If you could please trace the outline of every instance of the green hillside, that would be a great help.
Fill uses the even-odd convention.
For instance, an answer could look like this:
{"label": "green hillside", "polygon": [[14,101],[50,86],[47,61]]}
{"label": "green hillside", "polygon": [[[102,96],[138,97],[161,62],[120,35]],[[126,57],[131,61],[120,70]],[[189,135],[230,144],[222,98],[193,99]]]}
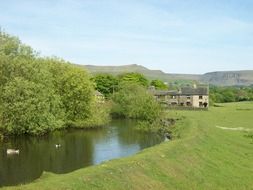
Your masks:
{"label": "green hillside", "polygon": [[98,66],[86,65],[82,67],[84,67],[92,73],[109,73],[115,75],[116,75],[128,72],[138,72],[143,74],[148,78],[151,80],[154,79],[158,79],[162,80],[166,82],[178,81],[179,82],[199,80],[200,75],[180,74],[169,74],[162,72],[164,71],[156,70],[150,70],[140,65],[132,64],[134,65],[115,66]]}

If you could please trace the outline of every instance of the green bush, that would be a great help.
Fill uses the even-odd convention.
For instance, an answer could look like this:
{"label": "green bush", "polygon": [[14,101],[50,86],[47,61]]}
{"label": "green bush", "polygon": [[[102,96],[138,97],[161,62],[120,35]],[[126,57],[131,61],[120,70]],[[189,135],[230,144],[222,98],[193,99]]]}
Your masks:
{"label": "green bush", "polygon": [[253,90],[252,86],[246,87],[237,86],[231,87],[223,87],[211,86],[209,96],[210,94],[210,102],[215,103],[222,103],[231,102],[248,101],[253,101]]}
{"label": "green bush", "polygon": [[112,111],[112,115],[120,117],[118,116],[129,118],[144,120],[148,121],[152,121],[159,117],[161,113],[161,108],[157,101],[155,101],[154,97],[143,87],[137,84],[121,84],[120,89],[114,96],[113,99],[114,103]]}
{"label": "green bush", "polygon": [[155,87],[156,89],[161,90],[168,90],[168,85],[166,85],[163,81],[159,80],[152,80],[150,84],[150,85]]}
{"label": "green bush", "polygon": [[118,84],[119,82],[118,78],[114,77],[113,75],[107,74],[99,74],[94,77],[93,78],[94,83],[95,81],[96,87],[94,88],[100,92],[107,98],[108,98],[116,91],[117,91]]}
{"label": "green bush", "polygon": [[[88,74],[85,70],[62,60],[54,58],[41,58],[29,47],[24,45],[16,38],[8,35],[0,31],[0,131],[9,134],[26,134],[40,135],[59,128],[67,127],[68,124],[75,125],[89,126],[94,125],[94,126],[103,125],[108,119],[109,111],[101,105],[101,109],[98,111],[95,109],[94,86]],[[101,116],[98,120],[94,119],[100,114]]]}
{"label": "green bush", "polygon": [[74,122],[67,123],[71,126],[77,128],[93,128],[102,126],[110,122],[111,120],[110,113],[109,115],[111,108],[111,104],[108,102],[105,103],[93,102],[90,108],[92,114],[89,115],[86,120],[81,120]]}
{"label": "green bush", "polygon": [[90,114],[90,110],[94,95],[94,90],[93,85],[87,72],[84,70],[69,64],[59,62],[59,63],[55,62],[52,64],[51,71],[54,75],[55,87],[57,93],[61,98],[62,104],[66,114],[66,120],[69,122],[74,122],[87,119]]}
{"label": "green bush", "polygon": [[41,84],[37,84],[22,78],[15,78],[8,83],[7,83],[3,89],[2,96],[2,111],[1,124],[5,132],[12,134],[21,134],[25,133],[36,134],[42,134],[63,126],[63,114],[60,108],[60,98],[51,91]]}

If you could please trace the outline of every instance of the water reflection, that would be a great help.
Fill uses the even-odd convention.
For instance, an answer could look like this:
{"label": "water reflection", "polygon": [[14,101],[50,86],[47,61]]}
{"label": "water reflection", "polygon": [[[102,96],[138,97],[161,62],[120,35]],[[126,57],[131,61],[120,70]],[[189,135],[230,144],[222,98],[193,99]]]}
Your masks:
{"label": "water reflection", "polygon": [[[60,174],[61,173],[67,173],[83,167],[101,163],[103,161],[126,156],[133,154],[144,148],[149,147],[161,142],[161,138],[155,134],[141,133],[134,130],[135,122],[127,120],[116,120],[111,122],[109,126],[105,128],[86,131],[84,130],[76,130],[56,132],[46,137],[24,137],[12,138],[0,145],[0,186],[13,185],[30,182],[39,177],[43,171],[47,171]],[[20,149],[20,154],[10,156],[6,155],[7,148],[13,148]],[[60,144],[61,148],[56,148],[54,144]]]}

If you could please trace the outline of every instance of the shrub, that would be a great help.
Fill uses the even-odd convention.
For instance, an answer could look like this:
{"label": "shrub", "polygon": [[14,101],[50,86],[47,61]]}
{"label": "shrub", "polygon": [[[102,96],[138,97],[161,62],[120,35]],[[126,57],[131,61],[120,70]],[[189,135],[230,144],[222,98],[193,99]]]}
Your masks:
{"label": "shrub", "polygon": [[[56,129],[64,127],[69,123],[76,125],[84,123],[87,125],[102,125],[106,120],[106,109],[101,108],[98,112],[95,108],[94,87],[87,72],[83,69],[70,64],[62,60],[54,58],[41,58],[29,47],[24,45],[16,38],[8,35],[0,31],[0,130],[10,134],[22,134],[27,133],[37,135],[43,134]],[[103,115],[97,120],[93,119],[99,114]]]}
{"label": "shrub", "polygon": [[128,118],[138,119],[143,120],[152,121],[159,117],[159,116],[161,112],[161,108],[160,106],[151,94],[143,87],[137,84],[121,84],[120,89],[115,95],[113,98],[114,103],[112,111],[113,115],[120,116]]}
{"label": "shrub", "polygon": [[21,134],[25,133],[36,134],[42,134],[63,126],[63,114],[60,108],[60,98],[51,91],[41,84],[37,84],[22,78],[13,78],[3,89],[2,98],[2,111],[1,123],[5,133],[6,132],[12,134]]}
{"label": "shrub", "polygon": [[166,85],[163,81],[159,80],[152,80],[150,84],[150,85],[155,87],[157,89],[164,90],[168,90],[168,85]]}
{"label": "shrub", "polygon": [[110,114],[111,106],[109,102],[103,103],[93,102],[90,108],[91,110],[92,115],[91,113],[85,120],[81,120],[74,122],[70,122],[69,125],[76,128],[93,128],[102,126],[110,122],[111,120]]}

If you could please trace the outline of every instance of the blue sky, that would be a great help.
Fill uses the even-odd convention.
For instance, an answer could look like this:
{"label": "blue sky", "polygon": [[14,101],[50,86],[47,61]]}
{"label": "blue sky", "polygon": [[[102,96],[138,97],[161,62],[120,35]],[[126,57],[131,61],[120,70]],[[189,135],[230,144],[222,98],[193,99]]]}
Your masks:
{"label": "blue sky", "polygon": [[17,36],[25,43],[30,45],[44,55],[50,56],[55,55],[77,64],[110,65],[140,64],[151,69],[159,69],[171,73],[202,73],[220,70],[253,70],[253,0],[130,0],[25,0],[0,0],[0,26],[9,33]]}

